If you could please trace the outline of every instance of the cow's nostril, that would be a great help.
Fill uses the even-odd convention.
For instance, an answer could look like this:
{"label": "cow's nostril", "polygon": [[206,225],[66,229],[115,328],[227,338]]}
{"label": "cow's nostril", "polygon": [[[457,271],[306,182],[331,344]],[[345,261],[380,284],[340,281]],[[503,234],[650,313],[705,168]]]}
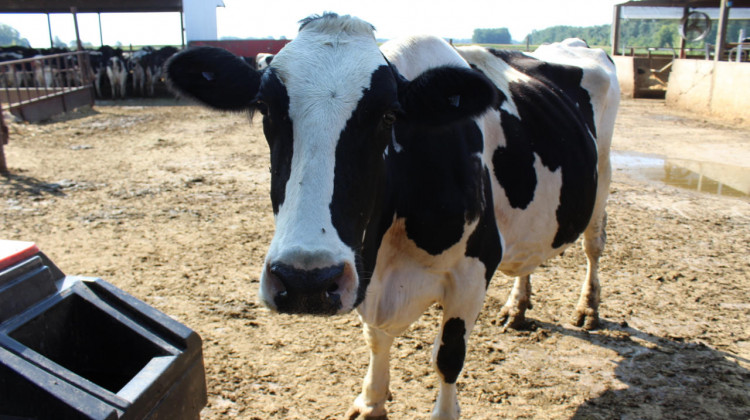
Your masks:
{"label": "cow's nostril", "polygon": [[336,313],[341,307],[343,295],[345,291],[345,281],[344,277],[346,264],[341,264],[322,268],[308,269],[301,269],[276,261],[268,266],[268,283],[273,293],[275,306],[280,312],[291,313],[330,314]]}

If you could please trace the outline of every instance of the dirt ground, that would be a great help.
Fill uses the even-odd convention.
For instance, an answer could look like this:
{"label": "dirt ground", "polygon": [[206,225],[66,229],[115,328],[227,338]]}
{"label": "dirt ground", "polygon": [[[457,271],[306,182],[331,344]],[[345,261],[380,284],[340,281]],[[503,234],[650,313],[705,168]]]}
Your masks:
{"label": "dirt ground", "polygon": [[[213,112],[167,100],[144,102],[110,102],[41,124],[10,123],[10,143],[5,149],[11,175],[0,178],[0,238],[34,241],[65,273],[101,277],[197,331],[203,339],[209,403],[202,412],[203,419],[339,419],[357,394],[369,360],[356,313],[330,319],[274,315],[257,303],[258,274],[273,232],[267,149],[259,121],[249,126],[246,116]],[[601,264],[603,329],[589,333],[570,325],[570,319],[585,270],[585,259],[578,245],[547,264],[533,276],[534,308],[527,313],[535,329],[502,333],[495,319],[513,281],[499,274],[493,279],[459,382],[459,398],[465,419],[529,418],[538,419],[750,419],[750,199],[709,195],[639,180],[619,171],[615,173],[609,203],[608,244]],[[615,149],[750,165],[750,128],[738,128],[667,109],[662,102],[624,100],[613,141]],[[427,418],[437,393],[437,377],[428,362],[440,312],[433,307],[393,346],[390,419]]]}

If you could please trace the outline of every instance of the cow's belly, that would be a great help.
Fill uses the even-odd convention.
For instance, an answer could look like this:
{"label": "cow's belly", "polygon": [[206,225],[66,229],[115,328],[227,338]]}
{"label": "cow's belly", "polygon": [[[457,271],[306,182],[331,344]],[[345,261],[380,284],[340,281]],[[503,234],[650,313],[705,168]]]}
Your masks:
{"label": "cow's belly", "polygon": [[534,193],[534,199],[524,208],[513,208],[510,203],[502,186],[493,177],[493,191],[495,206],[495,214],[499,229],[503,237],[505,246],[502,260],[498,269],[507,275],[518,276],[529,274],[538,266],[548,259],[560,254],[569,244],[565,244],[556,248],[551,247],[559,227],[556,212],[560,202],[560,196],[562,184],[562,168],[552,171],[542,165],[541,160],[537,157],[534,164],[535,170],[538,180]]}
{"label": "cow's belly", "polygon": [[563,252],[571,244],[566,244],[558,248],[553,248],[531,241],[525,241],[514,245],[508,248],[508,252],[504,254],[503,259],[498,269],[505,274],[511,276],[521,276],[531,274],[536,268],[547,260],[556,256]]}

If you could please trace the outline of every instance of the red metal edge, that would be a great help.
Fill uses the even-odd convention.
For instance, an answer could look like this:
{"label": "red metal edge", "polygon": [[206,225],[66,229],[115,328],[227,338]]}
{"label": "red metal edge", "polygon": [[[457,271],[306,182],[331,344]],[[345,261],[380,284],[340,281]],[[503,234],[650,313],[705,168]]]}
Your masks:
{"label": "red metal edge", "polygon": [[41,251],[39,249],[34,242],[6,240],[0,240],[0,271],[4,270],[9,267],[29,258],[30,258]]}

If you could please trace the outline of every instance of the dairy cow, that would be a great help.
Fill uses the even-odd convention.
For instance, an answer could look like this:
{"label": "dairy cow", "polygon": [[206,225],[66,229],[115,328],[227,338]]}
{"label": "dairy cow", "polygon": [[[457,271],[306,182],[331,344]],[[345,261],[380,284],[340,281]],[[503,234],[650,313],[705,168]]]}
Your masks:
{"label": "dairy cow", "polygon": [[591,329],[597,324],[599,303],[598,260],[604,246],[605,206],[610,175],[608,152],[619,95],[613,65],[604,54],[573,42],[543,47],[536,55],[479,48],[455,49],[437,37],[413,37],[377,46],[371,25],[353,17],[328,14],[302,20],[299,35],[276,55],[268,68],[259,72],[225,50],[202,47],[175,54],[166,67],[172,89],[218,110],[260,111],[271,160],[271,200],[277,227],[261,272],[260,299],[271,309],[282,313],[332,315],[358,310],[372,358],[361,392],[348,414],[349,418],[385,416],[389,377],[389,348],[395,338],[435,302],[443,307],[443,317],[433,350],[433,362],[441,382],[432,418],[453,420],[460,415],[455,386],[464,361],[467,342],[482,305],[490,279],[497,268],[518,278],[501,315],[509,326],[522,325],[530,294],[529,275],[540,263],[560,253],[582,234],[589,267],[575,315],[578,324]]}
{"label": "dairy cow", "polygon": [[268,67],[272,61],[274,57],[274,54],[266,53],[258,53],[255,58],[256,69],[258,70],[262,70]]}

